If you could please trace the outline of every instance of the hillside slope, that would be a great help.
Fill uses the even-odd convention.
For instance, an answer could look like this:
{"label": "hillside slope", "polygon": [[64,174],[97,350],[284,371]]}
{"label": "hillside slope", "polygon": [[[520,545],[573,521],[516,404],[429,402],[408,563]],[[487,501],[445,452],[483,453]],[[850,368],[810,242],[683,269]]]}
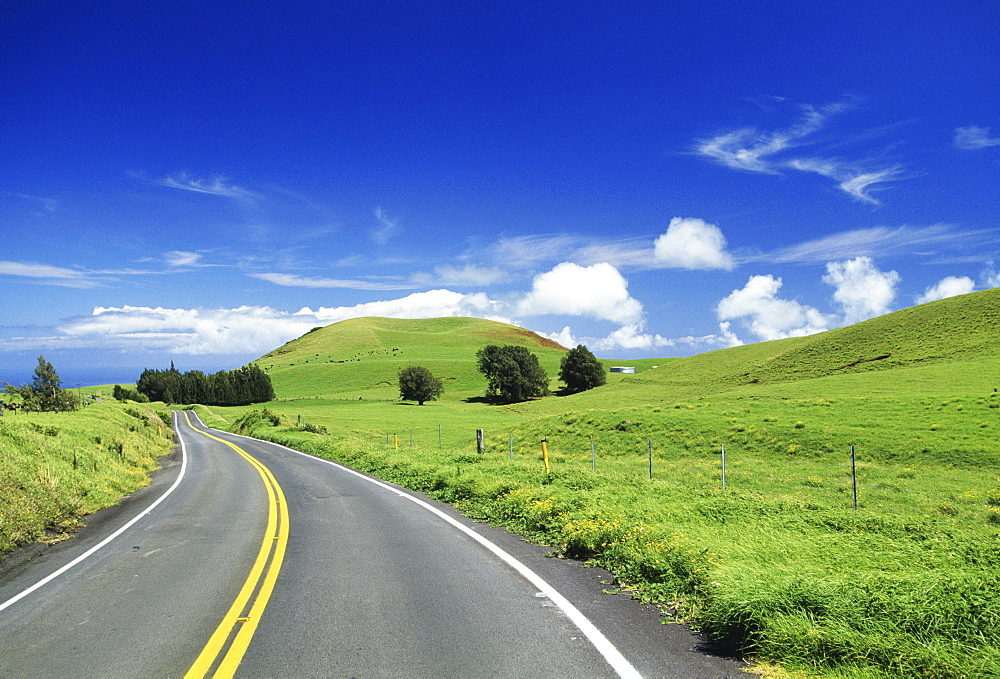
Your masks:
{"label": "hillside slope", "polygon": [[340,398],[393,399],[398,397],[397,371],[408,365],[423,365],[445,381],[445,398],[467,398],[482,395],[487,383],[475,368],[475,355],[479,348],[491,344],[510,344],[527,347],[537,355],[542,366],[553,376],[558,372],[559,362],[566,349],[554,342],[517,326],[482,319],[455,317],[418,320],[369,317],[348,320],[313,330],[258,359],[255,363],[270,375],[279,398],[322,396]]}
{"label": "hillside slope", "polygon": [[912,307],[845,327],[810,336],[766,342],[716,351],[672,361],[668,368],[644,372],[623,381],[619,388],[656,385],[685,397],[719,392],[747,385],[763,385],[878,372],[887,380],[921,369],[948,376],[957,382],[982,376],[970,374],[980,365],[992,364],[1000,355],[1000,287]]}

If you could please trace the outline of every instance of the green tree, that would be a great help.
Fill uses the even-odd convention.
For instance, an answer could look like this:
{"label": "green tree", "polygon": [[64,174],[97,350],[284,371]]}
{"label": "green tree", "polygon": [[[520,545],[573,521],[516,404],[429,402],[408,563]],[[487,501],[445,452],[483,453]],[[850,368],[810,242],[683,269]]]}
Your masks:
{"label": "green tree", "polygon": [[567,389],[571,394],[587,390],[606,384],[606,377],[604,367],[585,345],[578,345],[577,347],[568,351],[561,361],[559,379],[566,384]]}
{"label": "green tree", "polygon": [[537,356],[524,347],[512,345],[489,345],[477,351],[477,368],[487,378],[488,384],[487,395],[499,397],[503,401],[510,403],[524,401],[530,398],[548,395],[549,378],[538,362]]}
{"label": "green tree", "polygon": [[78,404],[75,396],[68,390],[62,388],[60,379],[53,365],[39,355],[31,384],[23,384],[19,388],[5,382],[5,390],[9,393],[20,395],[26,408],[30,410],[51,411],[64,411],[75,410]]}
{"label": "green tree", "polygon": [[398,372],[400,399],[410,401],[417,401],[419,405],[423,405],[426,401],[435,400],[443,393],[444,389],[442,380],[433,376],[430,370],[422,366],[408,366]]}

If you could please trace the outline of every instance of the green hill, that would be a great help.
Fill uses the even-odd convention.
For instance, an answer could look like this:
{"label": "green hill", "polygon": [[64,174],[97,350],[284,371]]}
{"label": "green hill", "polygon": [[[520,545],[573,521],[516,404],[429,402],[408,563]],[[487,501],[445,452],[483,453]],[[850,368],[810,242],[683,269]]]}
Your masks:
{"label": "green hill", "polygon": [[394,399],[398,397],[398,370],[408,365],[423,365],[444,381],[447,398],[465,398],[482,395],[487,383],[475,368],[475,355],[479,348],[491,344],[510,344],[527,347],[538,355],[541,365],[554,377],[558,371],[559,362],[566,349],[554,342],[517,326],[475,318],[445,318],[410,320],[371,317],[348,320],[315,329],[258,359],[255,363],[269,373],[279,398],[298,398],[308,396],[335,398]]}
{"label": "green hill", "polygon": [[935,394],[942,388],[961,393],[1000,386],[996,363],[1000,358],[1000,287],[913,307],[838,329],[810,336],[753,344],[706,353],[670,362],[669,367],[647,372],[625,379],[618,388],[657,387],[686,398],[736,389],[781,384],[787,389],[788,383],[821,378],[852,377],[841,382],[879,391],[890,390],[915,379],[925,383]]}

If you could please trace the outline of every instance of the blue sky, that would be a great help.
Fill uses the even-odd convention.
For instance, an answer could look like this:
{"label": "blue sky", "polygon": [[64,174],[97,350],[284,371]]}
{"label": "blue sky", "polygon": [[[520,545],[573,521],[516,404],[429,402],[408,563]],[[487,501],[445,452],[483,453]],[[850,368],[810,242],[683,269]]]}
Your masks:
{"label": "blue sky", "polygon": [[677,356],[831,329],[929,300],[1000,285],[1000,5],[995,2],[506,2],[42,2],[0,2],[0,295],[0,380],[27,381],[40,353],[54,363],[66,383],[135,379],[143,367],[215,370],[237,367],[314,327],[358,316],[476,316],[512,322],[603,357]]}

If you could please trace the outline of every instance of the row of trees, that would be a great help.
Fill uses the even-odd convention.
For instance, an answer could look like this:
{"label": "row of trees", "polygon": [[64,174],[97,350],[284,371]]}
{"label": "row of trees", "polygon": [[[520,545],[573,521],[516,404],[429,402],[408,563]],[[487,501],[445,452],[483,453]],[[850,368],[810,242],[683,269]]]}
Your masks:
{"label": "row of trees", "polygon": [[275,400],[275,393],[269,376],[254,363],[232,371],[222,371],[209,375],[197,370],[181,373],[172,364],[169,370],[145,369],[136,384],[136,391],[151,401],[162,401],[166,403],[230,406],[245,405]]}
{"label": "row of trees", "polygon": [[[488,379],[487,396],[509,403],[524,401],[530,398],[546,396],[549,392],[549,377],[540,366],[537,356],[524,347],[512,345],[488,345],[477,352],[477,369]],[[566,384],[566,391],[572,394],[606,384],[606,379],[603,366],[585,346],[580,345],[566,353],[561,362],[559,379]],[[434,400],[443,393],[443,382],[423,366],[411,366],[399,371],[399,387],[401,400],[417,401],[421,405],[430,400]]]}

